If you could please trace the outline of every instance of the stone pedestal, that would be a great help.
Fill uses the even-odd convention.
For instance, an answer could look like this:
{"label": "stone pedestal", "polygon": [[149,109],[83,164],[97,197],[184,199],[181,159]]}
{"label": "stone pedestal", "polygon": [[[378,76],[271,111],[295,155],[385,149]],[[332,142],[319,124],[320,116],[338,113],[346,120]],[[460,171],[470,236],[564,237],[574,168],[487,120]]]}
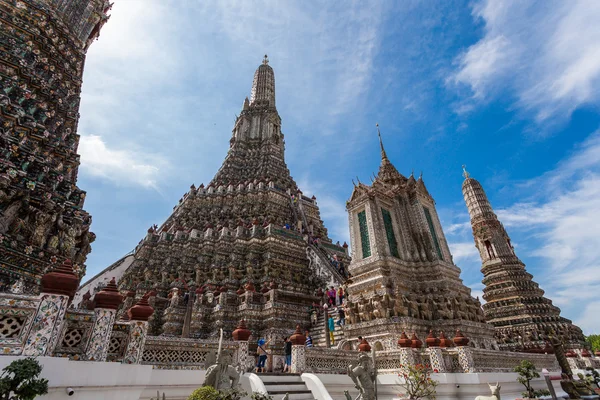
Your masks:
{"label": "stone pedestal", "polygon": [[40,302],[28,333],[24,346],[22,354],[26,356],[50,356],[54,350],[62,327],[67,306],[69,299],[68,295],[42,293],[40,296]]}
{"label": "stone pedestal", "polygon": [[88,344],[85,351],[85,356],[88,361],[106,361],[112,330],[116,315],[116,310],[113,309],[97,308],[94,311],[94,324]]}
{"label": "stone pedestal", "polygon": [[400,354],[400,358],[401,364],[403,367],[408,366],[414,366],[415,364],[415,359],[413,351],[411,348],[400,348],[399,350]]}
{"label": "stone pedestal", "polygon": [[131,321],[130,324],[129,339],[126,351],[125,352],[122,363],[129,364],[139,364],[141,360],[148,327],[148,321]]}
{"label": "stone pedestal", "polygon": [[28,356],[48,356],[52,355],[64,322],[64,317],[69,301],[73,296],[79,284],[79,278],[74,274],[71,261],[66,259],[64,263],[56,268],[51,272],[46,273],[41,280],[41,288],[40,301],[25,340],[22,354]]}
{"label": "stone pedestal", "polygon": [[291,362],[292,360],[291,371],[293,373],[302,373],[306,369],[305,354],[306,349],[304,344],[302,345],[292,345],[292,357]]}
{"label": "stone pedestal", "polygon": [[249,356],[249,346],[248,348],[249,342],[247,341],[238,341],[237,344],[238,344],[237,359],[235,361],[237,365],[240,365],[243,371],[246,371],[252,367],[254,362],[253,358]]}
{"label": "stone pedestal", "polygon": [[476,372],[473,358],[472,349],[469,347],[457,347],[458,353],[458,360],[461,367],[464,373],[471,373]]}
{"label": "stone pedestal", "polygon": [[113,324],[116,318],[116,313],[123,299],[118,290],[116,284],[114,277],[106,287],[94,296],[94,301],[95,305],[94,312],[94,324],[89,341],[85,350],[85,356],[87,360],[94,361],[105,361],[107,356]]}
{"label": "stone pedestal", "polygon": [[443,373],[446,372],[446,368],[445,363],[443,358],[442,349],[433,347],[427,349],[428,354],[429,354],[431,369],[435,372]]}
{"label": "stone pedestal", "polygon": [[148,327],[148,318],[153,314],[154,310],[148,303],[148,293],[141,298],[139,302],[128,311],[128,315],[130,319],[129,341],[122,362],[126,364],[139,364],[142,358]]}

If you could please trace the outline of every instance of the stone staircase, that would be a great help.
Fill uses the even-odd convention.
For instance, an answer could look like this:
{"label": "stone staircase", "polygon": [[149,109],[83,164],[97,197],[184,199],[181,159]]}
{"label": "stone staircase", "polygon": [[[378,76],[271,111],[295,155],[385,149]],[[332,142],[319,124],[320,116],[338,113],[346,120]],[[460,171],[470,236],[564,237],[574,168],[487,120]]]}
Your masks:
{"label": "stone staircase", "polygon": [[289,400],[310,400],[314,399],[313,395],[301,378],[300,374],[282,373],[267,373],[263,374],[257,374],[264,384],[269,396],[273,397],[273,400],[282,400],[287,393]]}
{"label": "stone staircase", "polygon": [[[318,318],[317,322],[311,329],[311,334],[313,341],[313,345],[316,347],[326,347],[325,320],[323,312]],[[343,328],[337,325],[338,318],[338,314],[336,309],[329,308],[328,312],[328,316],[332,314],[335,322],[334,339],[335,343],[329,347],[336,348],[340,342],[344,337]]]}

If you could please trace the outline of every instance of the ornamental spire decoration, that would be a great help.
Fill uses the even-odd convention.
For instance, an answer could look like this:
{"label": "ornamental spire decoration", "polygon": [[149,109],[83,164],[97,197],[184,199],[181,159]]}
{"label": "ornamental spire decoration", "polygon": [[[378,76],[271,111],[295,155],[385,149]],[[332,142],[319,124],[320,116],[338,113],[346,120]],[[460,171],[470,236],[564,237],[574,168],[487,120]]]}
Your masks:
{"label": "ornamental spire decoration", "polygon": [[382,162],[385,158],[385,160],[388,160],[387,155],[384,148],[382,141],[382,138],[380,132],[379,124],[377,122],[376,125],[378,134],[381,152]]}

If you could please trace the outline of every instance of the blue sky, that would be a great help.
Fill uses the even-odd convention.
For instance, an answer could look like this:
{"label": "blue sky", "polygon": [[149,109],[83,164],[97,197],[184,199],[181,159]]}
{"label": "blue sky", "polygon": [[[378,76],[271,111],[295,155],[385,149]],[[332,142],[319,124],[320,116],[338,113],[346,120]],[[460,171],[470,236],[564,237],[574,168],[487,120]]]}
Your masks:
{"label": "blue sky", "polygon": [[209,182],[226,155],[234,119],[250,91],[253,74],[266,52],[276,75],[277,104],[286,138],[286,162],[303,192],[315,194],[332,239],[349,240],[345,202],[351,193],[353,177],[368,183],[380,160],[375,124],[379,122],[389,158],[404,175],[422,172],[427,186],[435,200],[457,265],[463,269],[462,279],[480,296],[482,275],[461,192],[461,164],[481,182],[511,237],[517,252],[550,298],[588,334],[600,331],[598,288],[600,284],[600,29],[600,1],[483,1],[319,2],[267,1],[115,0],[111,18],[87,55],[79,128],[81,161],[78,185],[88,192],[86,208],[93,216],[92,229],[98,236],[88,261],[88,278],[133,249],[150,225],[162,223],[189,185]]}

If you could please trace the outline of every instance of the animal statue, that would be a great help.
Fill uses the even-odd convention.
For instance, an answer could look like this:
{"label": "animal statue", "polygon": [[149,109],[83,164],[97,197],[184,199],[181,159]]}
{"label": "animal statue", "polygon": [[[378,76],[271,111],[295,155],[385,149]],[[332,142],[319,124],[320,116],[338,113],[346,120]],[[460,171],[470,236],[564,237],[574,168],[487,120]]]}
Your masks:
{"label": "animal statue", "polygon": [[501,387],[497,381],[496,385],[490,385],[488,382],[488,385],[491,391],[492,395],[490,396],[478,396],[474,399],[477,400],[501,400],[500,397],[500,391]]}
{"label": "animal statue", "polygon": [[238,387],[240,376],[240,372],[235,368],[225,362],[222,352],[223,329],[220,329],[220,337],[217,355],[216,364],[212,365],[207,369],[203,386],[211,386],[218,390],[233,389]]}

